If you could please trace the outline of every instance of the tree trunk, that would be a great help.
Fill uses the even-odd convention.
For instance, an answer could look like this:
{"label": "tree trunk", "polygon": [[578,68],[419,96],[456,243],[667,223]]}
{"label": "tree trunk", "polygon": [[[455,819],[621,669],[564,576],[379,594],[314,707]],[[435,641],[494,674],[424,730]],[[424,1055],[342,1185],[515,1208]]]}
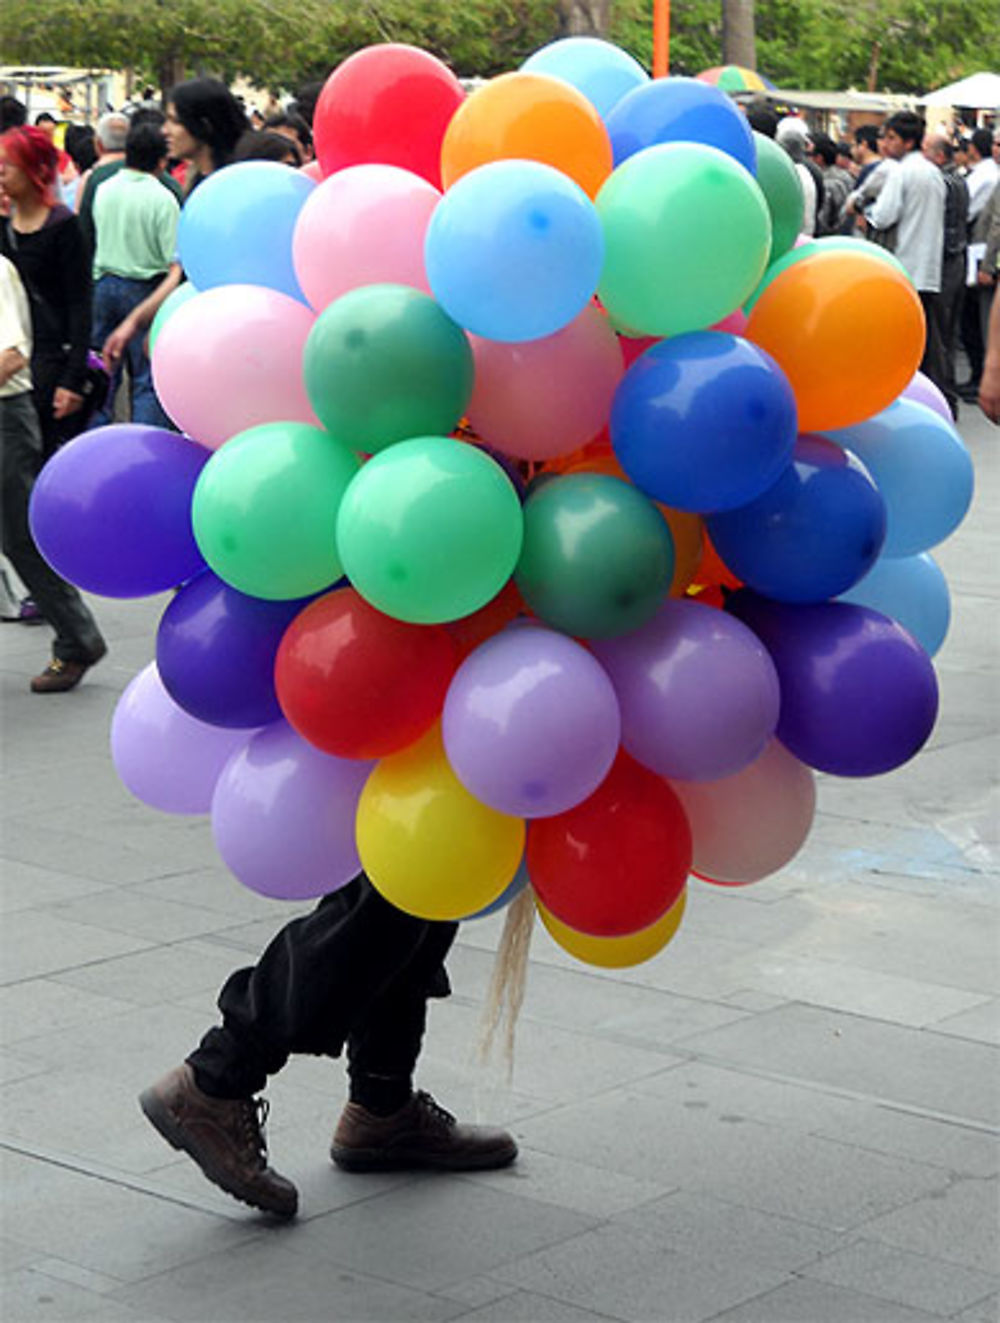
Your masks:
{"label": "tree trunk", "polygon": [[158,76],[163,106],[166,107],[171,89],[185,78],[185,66],[183,57],[172,52],[163,56],[159,63]]}
{"label": "tree trunk", "polygon": [[594,36],[606,39],[610,20],[611,0],[560,0],[563,34],[569,36]]}
{"label": "tree trunk", "polygon": [[881,42],[877,40],[873,42],[871,53],[867,82],[867,90],[870,92],[875,92],[877,88],[878,71],[881,49]]}
{"label": "tree trunk", "polygon": [[723,34],[723,64],[736,64],[755,71],[756,63],[754,10],[754,0],[722,0]]}

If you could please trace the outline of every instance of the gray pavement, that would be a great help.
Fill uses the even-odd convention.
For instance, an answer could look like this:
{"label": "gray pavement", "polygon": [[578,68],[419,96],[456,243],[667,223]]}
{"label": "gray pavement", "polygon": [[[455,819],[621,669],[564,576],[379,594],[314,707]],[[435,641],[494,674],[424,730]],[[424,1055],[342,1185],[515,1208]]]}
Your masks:
{"label": "gray pavement", "polygon": [[272,1085],[271,1158],[301,1187],[302,1215],[293,1226],[274,1226],[216,1191],[144,1123],[135,1094],[181,1058],[213,1018],[216,986],[297,909],[248,894],[217,863],[206,821],[162,816],[129,799],[109,764],[107,729],[118,694],[150,657],[160,601],[96,603],[112,652],[73,695],[36,698],[25,687],[47,652],[46,631],[9,624],[0,628],[0,691],[4,748],[0,989],[3,1323],[43,1320],[469,1320],[475,1323],[578,1323],[596,1319],[736,1323],[995,1323],[1000,1314],[996,1135],[1000,1109],[997,884],[998,567],[1000,563],[1000,432],[967,407],[961,427],[976,461],[979,488],[971,517],[938,554],[954,592],[954,628],[938,659],[943,711],[930,747],[904,769],[875,781],[821,781],[818,823],[802,855],[778,877],[734,893],[694,883],[682,934],[660,958],[631,972],[593,972],[567,958],[537,929],[512,1083],[500,1065],[478,1066],[474,1046],[500,923],[466,924],[450,965],[456,996],[434,1006],[420,1082],[459,1113],[510,1124],[523,1149],[513,1170],[476,1176],[349,1176],[328,1166],[327,1142],[345,1093],[340,1063],[297,1058]]}

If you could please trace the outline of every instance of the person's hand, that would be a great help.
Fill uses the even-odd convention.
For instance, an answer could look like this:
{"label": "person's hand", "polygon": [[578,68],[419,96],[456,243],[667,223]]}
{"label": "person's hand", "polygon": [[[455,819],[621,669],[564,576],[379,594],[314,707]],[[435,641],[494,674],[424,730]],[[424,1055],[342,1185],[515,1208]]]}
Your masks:
{"label": "person's hand", "polygon": [[26,360],[19,350],[13,346],[0,351],[0,386],[4,385],[20,370],[26,365]]}
{"label": "person's hand", "polygon": [[994,423],[1000,423],[1000,359],[994,364],[985,366],[981,377],[978,398],[979,405],[985,415]]}
{"label": "person's hand", "polygon": [[994,284],[994,276],[987,270],[980,266],[978,270],[978,281],[979,285],[989,287]]}
{"label": "person's hand", "polygon": [[110,373],[115,369],[121,360],[126,347],[135,333],[136,329],[132,322],[131,317],[126,317],[110,334],[105,341],[102,350],[102,356],[106,367]]}
{"label": "person's hand", "polygon": [[83,396],[77,393],[62,387],[57,387],[54,393],[53,402],[53,415],[55,419],[60,420],[66,418],[79,410],[83,404]]}

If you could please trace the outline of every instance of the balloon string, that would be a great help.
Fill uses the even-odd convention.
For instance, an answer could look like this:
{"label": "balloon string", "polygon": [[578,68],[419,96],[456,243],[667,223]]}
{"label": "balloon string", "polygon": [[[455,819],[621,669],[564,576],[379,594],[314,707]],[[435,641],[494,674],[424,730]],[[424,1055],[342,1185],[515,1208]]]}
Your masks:
{"label": "balloon string", "polygon": [[508,906],[504,929],[498,949],[481,1022],[479,1057],[482,1063],[488,1063],[502,1021],[504,1022],[503,1059],[506,1065],[508,1083],[512,1082],[516,1024],[525,998],[529,950],[535,919],[535,901],[530,887],[526,887]]}

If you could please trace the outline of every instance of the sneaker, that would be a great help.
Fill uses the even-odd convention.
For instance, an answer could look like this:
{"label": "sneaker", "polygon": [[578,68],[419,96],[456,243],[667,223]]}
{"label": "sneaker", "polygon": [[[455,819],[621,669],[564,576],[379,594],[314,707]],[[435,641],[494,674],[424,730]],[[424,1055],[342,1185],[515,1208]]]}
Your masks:
{"label": "sneaker", "polygon": [[103,643],[87,662],[66,660],[54,657],[40,674],[34,677],[29,685],[33,693],[63,693],[71,690],[79,684],[85,673],[105,655],[107,648]]}
{"label": "sneaker", "polygon": [[299,1195],[293,1184],[268,1166],[264,1127],[269,1109],[266,1100],[252,1098],[229,1100],[212,1098],[197,1087],[192,1067],[186,1061],[140,1095],[140,1108],[151,1123],[173,1148],[186,1152],[212,1182],[243,1203],[283,1218],[295,1217]]}
{"label": "sneaker", "polygon": [[380,1171],[407,1168],[434,1168],[454,1171],[494,1169],[509,1165],[517,1157],[517,1146],[512,1136],[504,1130],[460,1123],[427,1093],[420,1090],[403,1107],[388,1117],[381,1117],[350,1101],[341,1114],[331,1145],[331,1159],[338,1167],[350,1171]]}

